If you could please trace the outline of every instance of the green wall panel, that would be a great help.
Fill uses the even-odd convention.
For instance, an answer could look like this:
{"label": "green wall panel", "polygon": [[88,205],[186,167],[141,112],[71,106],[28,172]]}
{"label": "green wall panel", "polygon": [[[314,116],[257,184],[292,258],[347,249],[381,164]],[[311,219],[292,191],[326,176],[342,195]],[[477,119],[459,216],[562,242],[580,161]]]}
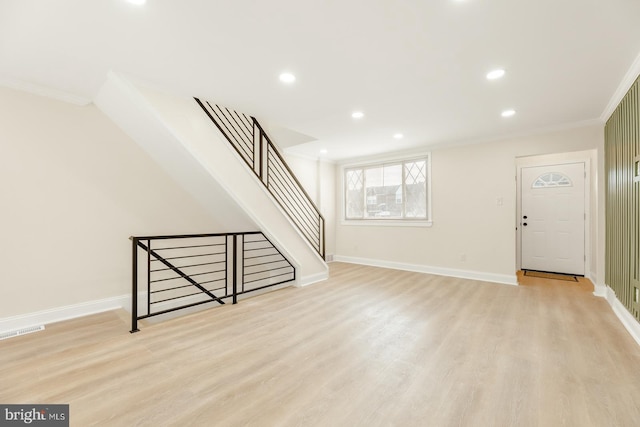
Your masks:
{"label": "green wall panel", "polygon": [[617,297],[634,316],[640,322],[640,306],[637,295],[640,291],[640,78],[634,84],[606,123],[605,130],[605,168],[606,190],[606,283],[615,292]]}

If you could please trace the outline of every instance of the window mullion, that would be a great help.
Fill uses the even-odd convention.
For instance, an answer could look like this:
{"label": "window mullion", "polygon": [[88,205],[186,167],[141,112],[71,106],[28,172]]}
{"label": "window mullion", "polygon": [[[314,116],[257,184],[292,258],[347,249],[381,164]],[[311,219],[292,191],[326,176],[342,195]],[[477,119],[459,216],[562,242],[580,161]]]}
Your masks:
{"label": "window mullion", "polygon": [[366,216],[367,210],[367,194],[366,177],[365,168],[361,169],[362,176],[363,190],[362,189],[363,196],[362,194],[363,200],[362,219],[364,219],[368,217]]}
{"label": "window mullion", "polygon": [[406,219],[406,171],[405,162],[402,162],[402,219]]}

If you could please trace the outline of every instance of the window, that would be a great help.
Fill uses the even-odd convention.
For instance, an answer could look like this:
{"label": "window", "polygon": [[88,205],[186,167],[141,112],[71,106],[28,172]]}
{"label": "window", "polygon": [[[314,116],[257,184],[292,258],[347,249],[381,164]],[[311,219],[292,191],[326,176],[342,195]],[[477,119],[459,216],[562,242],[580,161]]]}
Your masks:
{"label": "window", "polygon": [[389,220],[426,221],[430,220],[428,201],[429,177],[429,160],[427,155],[423,158],[386,163],[344,168],[344,180],[345,204],[344,216],[346,220]]}
{"label": "window", "polygon": [[532,184],[532,188],[538,188],[561,187],[568,187],[572,186],[571,180],[566,176],[558,172],[551,172],[542,175],[537,178]]}

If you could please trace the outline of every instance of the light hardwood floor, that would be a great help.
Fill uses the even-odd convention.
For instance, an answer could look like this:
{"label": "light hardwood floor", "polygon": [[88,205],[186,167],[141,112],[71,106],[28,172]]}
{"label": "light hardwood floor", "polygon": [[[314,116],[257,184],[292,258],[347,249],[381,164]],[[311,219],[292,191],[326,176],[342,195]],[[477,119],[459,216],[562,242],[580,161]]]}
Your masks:
{"label": "light hardwood floor", "polygon": [[437,426],[640,426],[640,348],[625,331],[604,300],[593,296],[589,281],[574,283],[523,277],[519,287],[337,263],[332,263],[329,281],[300,289],[290,288],[158,324],[143,326],[138,334],[130,334],[125,311],[110,312],[49,326],[45,331],[0,342],[0,403],[71,403],[71,426]]}

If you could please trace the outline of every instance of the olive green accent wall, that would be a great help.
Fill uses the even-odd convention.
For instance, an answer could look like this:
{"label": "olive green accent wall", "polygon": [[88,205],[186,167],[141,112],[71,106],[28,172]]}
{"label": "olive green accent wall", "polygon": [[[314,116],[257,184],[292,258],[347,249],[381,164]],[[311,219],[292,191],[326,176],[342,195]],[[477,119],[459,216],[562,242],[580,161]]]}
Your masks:
{"label": "olive green accent wall", "polygon": [[640,162],[640,99],[640,77],[633,85],[609,119],[605,127],[605,163],[606,197],[606,284],[613,290],[620,301],[639,322],[640,320],[640,305],[638,301],[638,293],[640,293]]}

